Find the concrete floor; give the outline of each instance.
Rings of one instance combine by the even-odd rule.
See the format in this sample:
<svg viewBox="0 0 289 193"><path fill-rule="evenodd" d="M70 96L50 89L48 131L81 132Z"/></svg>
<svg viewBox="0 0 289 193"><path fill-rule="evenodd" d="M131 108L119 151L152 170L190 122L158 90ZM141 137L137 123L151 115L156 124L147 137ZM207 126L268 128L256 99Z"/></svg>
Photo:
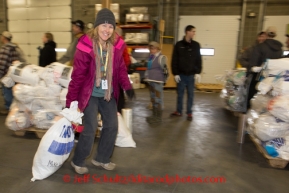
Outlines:
<svg viewBox="0 0 289 193"><path fill-rule="evenodd" d="M62 193L68 192L103 193L176 193L199 192L252 192L256 193L273 192L284 193L289 191L288 174L289 166L282 170L271 168L247 136L243 145L236 144L237 126L237 118L222 108L222 102L217 94L195 92L194 118L192 122L187 121L185 116L178 118L169 118L169 114L175 110L175 103L176 95L174 90L165 90L165 99L164 122L158 125L150 125L146 123L145 118L151 112L146 109L149 97L147 89L136 90L137 99L126 104L133 109L133 137L137 144L137 148L122 148L116 147L112 159L117 165L116 171L108 171L94 167L90 162L91 156L87 160L87 165L90 171L90 176L86 176L86 180L80 176L76 176L70 164L71 156L56 173L42 181L30 182L32 175L31 170L33 158L40 141L33 133L28 133L23 137L18 137L4 126L5 116L0 117L1 128L0 133L0 192L11 193L49 193L53 192ZM112 177L116 175L127 176L132 174L150 177L162 177L166 175L183 177L187 176L204 178L221 176L226 179L225 183L173 183L169 185L165 183L96 183L92 175ZM98 144L96 139L94 150ZM70 182L65 181L70 178Z"/></svg>

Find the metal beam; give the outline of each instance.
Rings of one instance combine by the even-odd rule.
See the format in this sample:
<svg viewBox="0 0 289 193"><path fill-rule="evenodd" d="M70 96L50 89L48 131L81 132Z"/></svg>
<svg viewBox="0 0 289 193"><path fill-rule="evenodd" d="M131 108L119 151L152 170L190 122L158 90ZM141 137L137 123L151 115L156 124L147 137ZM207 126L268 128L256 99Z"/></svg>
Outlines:
<svg viewBox="0 0 289 193"><path fill-rule="evenodd" d="M246 14L247 4L247 0L243 0L242 11L241 19L240 28L239 34L238 47L238 53L240 50L243 46L244 32L245 24Z"/></svg>
<svg viewBox="0 0 289 193"><path fill-rule="evenodd" d="M259 14L258 19L258 23L257 32L256 34L262 31L264 22L264 15L267 2L266 0L260 0Z"/></svg>
<svg viewBox="0 0 289 193"><path fill-rule="evenodd" d="M176 1L175 4L175 13L174 24L175 22L174 26L175 28L174 35L174 44L176 44L178 40L178 28L179 24L178 26L179 22L179 0L174 0Z"/></svg>

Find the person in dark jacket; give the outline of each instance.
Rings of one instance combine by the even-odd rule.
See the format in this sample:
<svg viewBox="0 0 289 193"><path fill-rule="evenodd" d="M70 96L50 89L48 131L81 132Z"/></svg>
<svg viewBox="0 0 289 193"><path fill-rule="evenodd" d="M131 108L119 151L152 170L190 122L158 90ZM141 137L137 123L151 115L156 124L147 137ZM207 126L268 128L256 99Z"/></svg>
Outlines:
<svg viewBox="0 0 289 193"><path fill-rule="evenodd" d="M244 49L244 51L240 54L239 58L240 64L243 66L241 67L247 68L249 64L250 58L252 57L252 53L254 49L258 44L262 43L266 40L267 36L265 31L261 31L263 32L258 33L257 38L254 44L254 45L248 47Z"/></svg>
<svg viewBox="0 0 289 193"><path fill-rule="evenodd" d="M129 65L131 64L130 57L128 53L127 46L123 39L122 34L122 29L120 27L116 26L115 32L115 42L114 46L118 48L123 52L123 56L124 62L126 66L127 72L129 71ZM121 89L121 85L119 85L121 91L119 97L117 107L119 113L122 113L122 109L125 108L125 96L123 90Z"/></svg>
<svg viewBox="0 0 289 193"><path fill-rule="evenodd" d="M172 59L172 65L171 69L177 83L177 110L170 116L178 116L176 117L182 116L183 97L185 88L187 88L188 97L187 100L187 120L192 120L192 111L194 91L195 75L199 75L202 70L202 61L200 51L200 44L193 40L196 30L194 26L188 25L185 29L185 36L182 41L177 42L174 47Z"/></svg>
<svg viewBox="0 0 289 193"><path fill-rule="evenodd" d="M266 60L267 59L277 59L282 57L282 43L274 39L275 36L276 38L276 28L274 27L268 27L268 28L266 31L267 35L267 39L265 41L254 48L251 59L249 63L248 70L250 72L252 67L257 66L261 66Z"/></svg>
<svg viewBox="0 0 289 193"><path fill-rule="evenodd" d="M41 50L40 48L39 65L40 66L44 67L54 62L56 62L56 53L55 49L56 47L56 43L54 41L53 35L50 33L45 33L42 39L44 44L44 46Z"/></svg>
<svg viewBox="0 0 289 193"><path fill-rule="evenodd" d="M254 67L259 67L268 59L277 59L282 57L282 52L283 54L282 47L282 43L274 39L276 36L276 28L271 26L266 31L267 35L267 39L262 43L256 46L253 51L252 54L249 64L247 68L247 74L252 76L252 80L249 89L249 91L247 99L247 107L249 110L250 106L250 101L257 92L256 87L257 83L259 82L258 77L258 73L260 72L256 72Z"/></svg>

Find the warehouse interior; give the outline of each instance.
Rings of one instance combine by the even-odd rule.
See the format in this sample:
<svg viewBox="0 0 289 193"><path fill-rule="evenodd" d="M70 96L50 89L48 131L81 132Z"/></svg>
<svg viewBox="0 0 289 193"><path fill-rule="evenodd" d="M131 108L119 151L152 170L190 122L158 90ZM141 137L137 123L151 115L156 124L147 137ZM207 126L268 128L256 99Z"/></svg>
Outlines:
<svg viewBox="0 0 289 193"><path fill-rule="evenodd" d="M132 101L126 97L125 108L130 110L131 116L130 133L137 147L120 147L116 145L111 160L118 165L115 170L109 171L91 164L93 153L85 160L90 174L80 175L75 173L70 163L74 154L75 144L68 158L55 172L44 179L31 182L34 157L43 136L47 130L40 130L31 124L27 129L19 129L19 117L11 118L7 115L0 115L0 168L0 192L18 193L59 192L98 192L133 193L137 192L168 193L207 192L288 192L287 173L289 169L289 147L286 141L289 137L289 115L286 110L289 90L285 84L275 89L271 79L272 86L266 90L264 86L252 102L252 109L247 109L244 113L244 106L237 106L238 99L228 96L233 89L237 90L246 84L244 68L240 65L238 57L245 49L254 44L257 34L271 26L275 27L277 35L275 39L282 43L283 56L288 54L289 46L285 43L289 35L289 0L148 0L144 1L128 0L3 0L0 4L0 32L7 31L12 33L14 42L18 44L24 52L28 63L38 65L39 55L39 47L43 46L42 37L44 32L51 32L57 44L56 51L58 59L63 56L73 39L71 21L82 20L85 24L85 31L91 29L94 23L96 14L105 6L114 13L117 24L122 30L124 40L131 55L137 61L131 65L129 76L136 96ZM196 34L194 40L201 44L203 69L194 91L193 120L188 122L185 115L171 118L170 114L176 110L177 84L172 73L171 63L174 45L184 37L186 25L196 26ZM161 123L155 124L148 123L145 118L151 115L149 90L143 79L149 57L148 46L150 41L160 42L162 54L166 55L168 60L169 77L164 87L164 103ZM282 126L282 135L274 135L276 139L281 139L285 150L281 156L273 157L266 148L268 136L261 132L259 139L253 137L252 125L257 124L256 113L264 120L274 117L274 121ZM287 79L287 75L278 73L271 69L275 77ZM97 149L99 138L96 134L92 152ZM0 95L0 111L4 109L4 97ZM280 65L283 71L287 71L282 62L289 64L288 60L281 60ZM264 121L263 127L275 130ZM24 92L23 97L30 96L29 92ZM50 91L43 90L43 96ZM183 104L186 105L186 93ZM15 127L10 129L12 121ZM280 89L285 91L279 95ZM275 102L279 96L280 101ZM21 89L27 89L24 85Z"/></svg>

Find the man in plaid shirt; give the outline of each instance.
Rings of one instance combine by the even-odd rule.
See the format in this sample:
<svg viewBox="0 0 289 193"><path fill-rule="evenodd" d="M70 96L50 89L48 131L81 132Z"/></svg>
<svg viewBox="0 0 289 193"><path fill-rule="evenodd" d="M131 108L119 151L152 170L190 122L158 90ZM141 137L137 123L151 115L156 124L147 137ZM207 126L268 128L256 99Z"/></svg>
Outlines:
<svg viewBox="0 0 289 193"><path fill-rule="evenodd" d="M16 45L11 42L12 36L12 35L10 32L6 31L4 31L1 35L0 41L1 39L2 46L0 50L0 79L2 79L7 73L7 72L13 61L19 60L19 55L17 51L16 50ZM11 104L13 99L12 90L12 88L8 88L3 85L2 86L3 93L5 104L6 111L0 111L0 114L3 115L7 115Z"/></svg>

